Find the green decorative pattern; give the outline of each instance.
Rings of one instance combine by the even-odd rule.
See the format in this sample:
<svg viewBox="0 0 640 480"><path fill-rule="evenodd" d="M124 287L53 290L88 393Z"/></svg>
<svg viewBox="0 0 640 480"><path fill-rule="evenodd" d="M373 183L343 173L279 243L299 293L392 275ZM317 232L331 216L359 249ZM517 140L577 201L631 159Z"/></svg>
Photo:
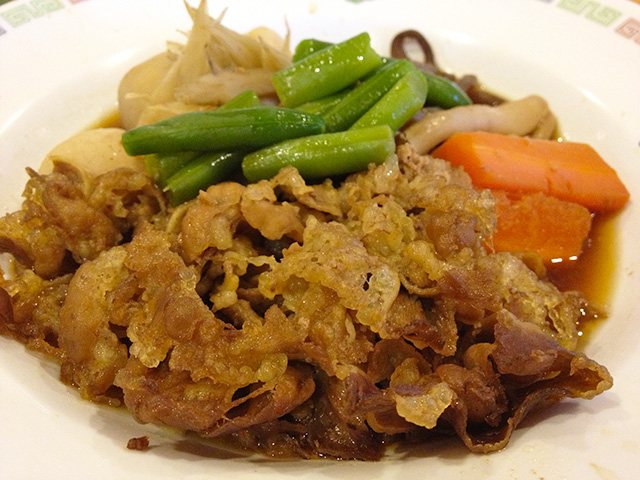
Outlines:
<svg viewBox="0 0 640 480"><path fill-rule="evenodd" d="M606 5L602 1L590 0L536 0L582 17L586 20L610 29L614 33L640 45L640 20L637 16L624 18L621 11ZM71 7L86 0L0 0L0 39L9 33L13 28L17 28L49 13ZM351 3L368 3L367 0L345 0ZM634 3L640 5L640 0L628 0ZM188 0L192 3L197 0Z"/></svg>
<svg viewBox="0 0 640 480"><path fill-rule="evenodd" d="M12 27L16 27L29 22L34 19L42 16L48 13L64 8L64 4L59 0L32 0L29 2L17 5L12 8L8 8L1 13L0 17L7 21L8 24Z"/></svg>
<svg viewBox="0 0 640 480"><path fill-rule="evenodd" d="M558 4L559 7L577 14L583 15L588 19L605 26L609 26L621 16L621 12L610 7L602 5L598 2L590 0L561 0Z"/></svg>

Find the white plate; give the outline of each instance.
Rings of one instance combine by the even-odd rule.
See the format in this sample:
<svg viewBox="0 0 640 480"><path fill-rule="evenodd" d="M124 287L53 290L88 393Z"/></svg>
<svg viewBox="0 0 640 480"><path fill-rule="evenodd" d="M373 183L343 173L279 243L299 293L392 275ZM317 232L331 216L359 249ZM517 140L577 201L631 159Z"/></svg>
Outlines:
<svg viewBox="0 0 640 480"><path fill-rule="evenodd" d="M376 49L386 54L391 36L400 29L419 28L434 44L439 62L455 73L476 73L485 84L513 98L533 93L546 97L561 120L562 132L569 139L591 143L617 170L631 192L632 202L619 218L617 286L611 298L611 317L593 336L586 353L610 368L616 382L613 389L591 401L566 401L520 428L504 451L489 455L472 455L456 442L426 447L374 464L326 461L275 461L237 456L191 438L183 440L165 431L136 424L127 414L81 401L75 391L58 382L56 366L26 350L19 344L0 337L0 479L151 479L202 478L269 479L273 478L534 479L627 479L635 476L640 466L640 385L636 378L640 363L640 305L636 298L640 289L638 244L640 181L640 5L637 0L414 0L365 0L357 3L343 0L218 1L210 0L210 11L215 16L229 5L224 24L242 31L265 24L285 34L285 17L291 27L294 43L309 35L337 41L364 30L371 32ZM130 66L163 49L167 39L180 39L190 23L181 0L13 0L0 7L0 214L17 207L26 176L24 166L37 166L42 157L58 142L114 111L118 80ZM153 448L145 453L125 449L128 438L149 434Z"/></svg>

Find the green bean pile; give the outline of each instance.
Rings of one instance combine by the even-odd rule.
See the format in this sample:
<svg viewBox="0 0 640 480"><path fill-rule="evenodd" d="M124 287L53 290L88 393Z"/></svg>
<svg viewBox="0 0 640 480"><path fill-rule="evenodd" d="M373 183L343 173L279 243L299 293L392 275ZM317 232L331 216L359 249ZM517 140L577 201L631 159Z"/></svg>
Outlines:
<svg viewBox="0 0 640 480"><path fill-rule="evenodd" d="M214 111L187 113L126 131L122 137L123 148L131 156L144 155L146 170L167 194L172 205L177 205L196 197L199 191L227 179L240 169L247 180L253 182L272 177L285 165L294 165L305 179L311 180L346 174L366 169L370 163L381 164L395 151L394 134L426 104L446 108L471 103L463 91L444 78L418 70L411 61L381 57L371 46L369 33L364 32L342 42L334 44L313 39L302 40L297 46L290 66L275 73L272 79L280 106L264 106L254 91L245 91Z"/></svg>

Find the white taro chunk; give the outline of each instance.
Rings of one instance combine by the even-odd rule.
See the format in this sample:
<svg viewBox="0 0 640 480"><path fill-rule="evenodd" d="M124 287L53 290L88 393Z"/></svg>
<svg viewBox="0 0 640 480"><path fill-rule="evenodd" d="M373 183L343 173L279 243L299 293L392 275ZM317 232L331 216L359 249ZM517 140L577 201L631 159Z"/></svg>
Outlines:
<svg viewBox="0 0 640 480"><path fill-rule="evenodd" d="M144 172L144 165L141 157L130 157L124 150L121 143L121 137L124 130L120 128L96 128L80 132L64 141L52 149L42 162L38 170L39 174L47 174L52 172L56 163L63 162L72 165L91 178L112 170L123 167L131 168L137 171Z"/></svg>

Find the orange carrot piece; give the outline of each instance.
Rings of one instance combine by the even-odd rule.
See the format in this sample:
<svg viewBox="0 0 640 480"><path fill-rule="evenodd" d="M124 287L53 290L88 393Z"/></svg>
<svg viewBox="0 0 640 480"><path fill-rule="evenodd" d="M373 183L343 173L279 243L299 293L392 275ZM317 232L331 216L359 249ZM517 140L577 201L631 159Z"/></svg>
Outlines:
<svg viewBox="0 0 640 480"><path fill-rule="evenodd" d="M590 231L592 222L592 215L586 207L539 193L527 194L513 198L508 192L497 190L492 191L496 199L497 231L493 238L493 246L496 251L523 252L534 252L540 254L544 262L548 264L561 261L574 260L581 254Z"/></svg>
<svg viewBox="0 0 640 480"><path fill-rule="evenodd" d="M462 166L470 176L474 185L481 188L498 189L522 193L538 192L583 205L593 211L613 211L622 208L629 200L629 192L619 178L615 170L608 165L590 145L579 143L541 140L484 132L456 133L431 153L435 157L444 159L455 165Z"/></svg>

